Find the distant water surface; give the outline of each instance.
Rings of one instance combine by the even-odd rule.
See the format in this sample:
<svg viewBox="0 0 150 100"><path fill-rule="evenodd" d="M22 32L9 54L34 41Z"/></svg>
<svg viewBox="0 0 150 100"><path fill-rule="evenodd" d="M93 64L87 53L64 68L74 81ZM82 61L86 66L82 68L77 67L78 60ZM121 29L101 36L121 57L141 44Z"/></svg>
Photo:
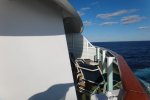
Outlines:
<svg viewBox="0 0 150 100"><path fill-rule="evenodd" d="M92 43L93 45L103 47L111 50L116 52L121 55L125 58L128 64L138 78L145 82L145 84L149 84L150 87L150 41L135 41L133 42L94 42Z"/></svg>

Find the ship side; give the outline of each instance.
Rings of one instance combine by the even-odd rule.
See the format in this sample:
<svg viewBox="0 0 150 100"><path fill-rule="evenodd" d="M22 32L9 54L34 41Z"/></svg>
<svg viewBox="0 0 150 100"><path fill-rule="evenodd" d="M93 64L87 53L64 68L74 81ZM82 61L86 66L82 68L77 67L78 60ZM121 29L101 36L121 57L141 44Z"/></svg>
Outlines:
<svg viewBox="0 0 150 100"><path fill-rule="evenodd" d="M81 19L77 12L67 0L0 0L0 100L106 100L110 99L115 100L149 100L149 96L133 73L123 57L112 51L102 47L97 47L93 45L81 34L84 30L83 29L83 24Z"/></svg>

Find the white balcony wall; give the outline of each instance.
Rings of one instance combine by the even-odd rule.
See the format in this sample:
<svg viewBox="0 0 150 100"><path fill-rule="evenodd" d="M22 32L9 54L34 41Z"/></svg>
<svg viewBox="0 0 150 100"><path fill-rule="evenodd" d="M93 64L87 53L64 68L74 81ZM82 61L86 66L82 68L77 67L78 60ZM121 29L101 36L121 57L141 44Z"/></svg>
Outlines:
<svg viewBox="0 0 150 100"><path fill-rule="evenodd" d="M69 52L72 52L74 54L75 58L79 58L88 59L94 60L94 56L96 55L96 49L85 37L81 34L67 34L66 37L67 37L67 41L69 50Z"/></svg>
<svg viewBox="0 0 150 100"><path fill-rule="evenodd" d="M73 81L71 68L69 58L66 40L61 12L61 10L56 5L52 3L48 5L41 0L0 0L0 100L60 100L76 100L76 96Z"/></svg>

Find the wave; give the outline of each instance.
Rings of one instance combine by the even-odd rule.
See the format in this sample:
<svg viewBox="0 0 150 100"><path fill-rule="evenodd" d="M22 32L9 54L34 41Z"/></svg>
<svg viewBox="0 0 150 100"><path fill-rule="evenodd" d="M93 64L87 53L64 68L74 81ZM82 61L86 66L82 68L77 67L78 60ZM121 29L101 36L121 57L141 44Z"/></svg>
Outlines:
<svg viewBox="0 0 150 100"><path fill-rule="evenodd" d="M143 80L149 84L150 87L150 68L145 68L143 69L138 69L134 71L134 74L139 78Z"/></svg>

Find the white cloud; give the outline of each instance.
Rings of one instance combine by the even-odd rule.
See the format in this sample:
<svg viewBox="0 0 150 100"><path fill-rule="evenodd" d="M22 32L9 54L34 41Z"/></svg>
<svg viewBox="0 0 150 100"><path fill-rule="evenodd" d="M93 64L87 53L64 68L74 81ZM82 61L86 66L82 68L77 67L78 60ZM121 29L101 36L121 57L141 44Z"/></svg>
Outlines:
<svg viewBox="0 0 150 100"><path fill-rule="evenodd" d="M122 24L129 24L138 22L144 19L146 17L142 17L138 15L130 15L132 16L127 16L122 18L121 21Z"/></svg>
<svg viewBox="0 0 150 100"><path fill-rule="evenodd" d="M135 13L139 11L139 9L131 9L127 12L130 13Z"/></svg>
<svg viewBox="0 0 150 100"><path fill-rule="evenodd" d="M89 7L85 7L83 8L82 8L78 11L77 11L80 16L86 15L85 14L86 11L92 9Z"/></svg>
<svg viewBox="0 0 150 100"><path fill-rule="evenodd" d="M101 26L108 26L119 23L117 22L104 22L99 25Z"/></svg>
<svg viewBox="0 0 150 100"><path fill-rule="evenodd" d="M92 25L92 22L87 20L82 22L84 23L83 24L86 26L88 26Z"/></svg>
<svg viewBox="0 0 150 100"><path fill-rule="evenodd" d="M109 18L117 16L128 13L128 11L126 10L122 10L115 12L111 13L99 14L96 16L97 18L106 19L111 19Z"/></svg>
<svg viewBox="0 0 150 100"><path fill-rule="evenodd" d="M150 26L140 26L142 27L138 27L138 29L143 30L150 29Z"/></svg>
<svg viewBox="0 0 150 100"><path fill-rule="evenodd" d="M98 4L100 2L96 1L94 2L92 2L91 5L93 5L93 6Z"/></svg>
<svg viewBox="0 0 150 100"><path fill-rule="evenodd" d="M115 12L102 14L99 14L95 17L99 18L104 19L109 19L113 17L119 16L124 14L133 13L137 12L139 10L137 9L132 9L128 10L120 10Z"/></svg>
<svg viewBox="0 0 150 100"><path fill-rule="evenodd" d="M82 11L77 11L80 16L82 16L86 14Z"/></svg>
<svg viewBox="0 0 150 100"><path fill-rule="evenodd" d="M80 9L83 11L90 10L92 8L88 7L85 7Z"/></svg>

